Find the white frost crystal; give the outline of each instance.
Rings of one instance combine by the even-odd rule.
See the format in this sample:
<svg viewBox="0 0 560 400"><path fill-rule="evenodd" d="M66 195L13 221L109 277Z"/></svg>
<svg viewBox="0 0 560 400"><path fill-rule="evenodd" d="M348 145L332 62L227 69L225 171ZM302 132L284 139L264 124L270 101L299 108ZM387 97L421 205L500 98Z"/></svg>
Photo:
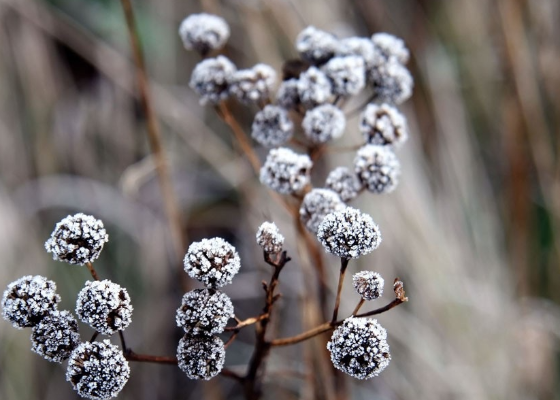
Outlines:
<svg viewBox="0 0 560 400"><path fill-rule="evenodd" d="M79 292L76 307L76 313L82 322L87 324L100 333L110 335L118 331L124 330L131 322L133 308L127 290L119 285L108 280L101 281L87 281L85 287Z"/></svg>
<svg viewBox="0 0 560 400"><path fill-rule="evenodd" d="M324 104L307 111L302 122L302 126L305 136L314 143L325 143L333 139L339 138L344 132L346 121L344 114L338 107L330 104Z"/></svg>
<svg viewBox="0 0 560 400"><path fill-rule="evenodd" d="M262 248L264 252L271 254L276 254L281 252L284 242L284 237L280 232L275 223L271 222L263 222L257 231L256 238L257 244Z"/></svg>
<svg viewBox="0 0 560 400"><path fill-rule="evenodd" d="M252 126L252 137L263 146L270 147L280 146L290 139L293 134L294 129L294 125L285 109L274 105L268 105L256 114Z"/></svg>
<svg viewBox="0 0 560 400"><path fill-rule="evenodd" d="M384 280L379 273L374 272L370 271L360 271L353 275L353 285L357 293L365 300L373 300L378 298L382 296L384 287Z"/></svg>
<svg viewBox="0 0 560 400"><path fill-rule="evenodd" d="M298 93L301 104L308 108L311 108L329 101L332 96L332 85L325 73L315 67L311 67L301 74L298 80Z"/></svg>
<svg viewBox="0 0 560 400"><path fill-rule="evenodd" d="M370 38L376 47L385 59L394 58L400 63L405 64L408 62L410 55L409 51L406 46L403 40L391 34L387 33L376 33Z"/></svg>
<svg viewBox="0 0 560 400"><path fill-rule="evenodd" d="M325 187L337 193L344 202L348 202L356 198L363 186L354 172L345 167L338 167L330 172L326 180Z"/></svg>
<svg viewBox="0 0 560 400"><path fill-rule="evenodd" d="M191 278L197 279L209 288L217 288L225 285L231 283L232 279L238 272L240 268L240 259L235 247L221 238L218 237L210 239L204 239L199 242L195 242L190 245L184 259L184 264L185 270Z"/></svg>
<svg viewBox="0 0 560 400"><path fill-rule="evenodd" d="M368 78L372 85L374 90L375 100L379 102L386 102L395 104L399 104L407 100L411 96L413 87L413 79L408 69L398 61L391 59L390 60L370 70L368 74Z"/></svg>
<svg viewBox="0 0 560 400"><path fill-rule="evenodd" d="M56 226L50 237L45 244L46 251L53 254L53 259L74 264L84 265L97 259L104 245L108 241L108 237L102 221L97 219L90 215L79 213L72 216L68 216L56 224Z"/></svg>
<svg viewBox="0 0 560 400"><path fill-rule="evenodd" d="M362 183L367 190L374 193L388 193L394 190L397 186L400 173L400 164L394 152L388 146L366 145L359 149L354 161L355 172Z"/></svg>
<svg viewBox="0 0 560 400"><path fill-rule="evenodd" d="M352 55L361 57L364 60L366 71L377 65L383 61L382 56L379 51L373 43L370 38L354 37L344 39L340 40L337 51L336 56L350 56Z"/></svg>
<svg viewBox="0 0 560 400"><path fill-rule="evenodd" d="M67 381L71 382L74 388L81 397L97 400L102 400L112 398L117 396L127 382L130 376L130 368L121 350L116 345L112 345L108 339L102 342L86 342L79 345L72 353L68 362L66 377Z"/></svg>
<svg viewBox="0 0 560 400"><path fill-rule="evenodd" d="M182 327L188 335L205 335L209 336L222 333L228 322L228 320L234 316L234 309L230 298L224 293L214 289L196 289L186 293L183 297L181 307L177 308L176 318L177 326Z"/></svg>
<svg viewBox="0 0 560 400"><path fill-rule="evenodd" d="M276 104L286 109L292 109L297 107L300 102L298 90L298 79L293 78L286 80L282 81L277 91L276 96Z"/></svg>
<svg viewBox="0 0 560 400"><path fill-rule="evenodd" d="M206 59L197 64L192 73L189 85L200 97L200 102L203 106L208 103L218 103L227 98L230 94L230 83L236 70L235 65L227 58L223 56L217 56L219 57Z"/></svg>
<svg viewBox="0 0 560 400"><path fill-rule="evenodd" d="M346 56L344 57L334 57L326 63L322 69L330 80L332 84L332 90L333 94L341 96L349 96L357 94L365 87L366 79L365 61L360 56Z"/></svg>
<svg viewBox="0 0 560 400"><path fill-rule="evenodd" d="M53 311L32 328L31 343L32 341L32 351L40 355L49 361L61 363L69 357L72 352L80 343L80 336L78 332L78 323L71 313L67 311Z"/></svg>
<svg viewBox="0 0 560 400"><path fill-rule="evenodd" d="M258 64L250 69L239 70L234 73L231 80L230 92L241 101L247 104L254 103L267 100L276 80L276 73L273 68L265 64Z"/></svg>
<svg viewBox="0 0 560 400"><path fill-rule="evenodd" d="M353 377L360 379L368 379L377 376L388 366L391 359L386 330L375 319L350 317L345 320L342 325L335 329L330 340L327 345L327 349L331 352L331 360L334 366L338 369Z"/></svg>
<svg viewBox="0 0 560 400"><path fill-rule="evenodd" d="M228 39L230 35L230 30L228 25L224 19L218 16L204 13L190 15L183 20L179 28L179 34L186 49L190 50L194 49L204 55L211 50L218 49L222 47Z"/></svg>
<svg viewBox="0 0 560 400"><path fill-rule="evenodd" d="M180 341L177 350L178 367L191 379L198 379L209 380L219 374L223 368L225 360L225 350L223 341L217 336L208 337L204 336L193 336L186 334Z"/></svg>
<svg viewBox="0 0 560 400"><path fill-rule="evenodd" d="M321 64L333 57L337 49L337 39L334 35L311 26L309 26L299 34L296 40L296 48L303 59L313 64Z"/></svg>
<svg viewBox="0 0 560 400"><path fill-rule="evenodd" d="M316 234L319 226L325 217L327 215L333 212L343 210L346 206L337 194L331 190L327 189L314 189L305 195L299 211L300 219L309 231Z"/></svg>
<svg viewBox="0 0 560 400"><path fill-rule="evenodd" d="M378 105L379 104L369 103L361 115L360 126L360 130L367 143L377 145L392 145L397 147L404 143L408 138L408 129L406 119L402 113L395 107L385 103Z"/></svg>
<svg viewBox="0 0 560 400"><path fill-rule="evenodd" d="M326 251L342 258L351 259L356 259L371 252L377 248L381 242L381 235L378 227L370 216L352 207L346 207L344 210L328 214L323 220L319 226L317 236Z"/></svg>
<svg viewBox="0 0 560 400"><path fill-rule="evenodd" d="M309 182L310 176L309 176L312 165L311 159L306 155L300 155L287 148L278 148L270 151L265 162L260 171L260 179L261 183L278 192L284 194L293 194L300 193L306 186Z"/></svg>

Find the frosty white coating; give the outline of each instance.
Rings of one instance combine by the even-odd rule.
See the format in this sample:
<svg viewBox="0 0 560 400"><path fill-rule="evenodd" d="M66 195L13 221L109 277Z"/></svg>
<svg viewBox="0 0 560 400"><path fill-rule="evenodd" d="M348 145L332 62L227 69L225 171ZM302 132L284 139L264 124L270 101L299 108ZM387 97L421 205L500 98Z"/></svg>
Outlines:
<svg viewBox="0 0 560 400"><path fill-rule="evenodd" d="M196 289L186 293L183 297L181 307L177 308L176 317L177 326L182 327L187 334L213 336L211 335L222 333L228 322L228 320L234 316L234 308L230 298L224 293L214 289Z"/></svg>
<svg viewBox="0 0 560 400"><path fill-rule="evenodd" d="M329 79L331 81L333 94L341 96L350 96L358 94L365 86L366 82L366 72L364 59L362 57L351 55L352 56L335 57L328 61L322 68L323 71Z"/></svg>
<svg viewBox="0 0 560 400"><path fill-rule="evenodd" d="M87 324L100 333L110 335L120 330L124 330L131 322L133 308L127 290L119 285L108 280L101 281L87 281L84 288L79 292L76 304L76 313L81 321Z"/></svg>
<svg viewBox="0 0 560 400"><path fill-rule="evenodd" d="M336 56L350 56L352 55L361 57L364 61L366 69L368 70L377 65L384 60L380 52L373 43L370 38L356 37L351 37L340 40L337 49Z"/></svg>
<svg viewBox="0 0 560 400"><path fill-rule="evenodd" d="M27 327L33 327L51 312L57 309L57 305L60 301L60 297L56 292L56 284L44 277L39 275L35 276L27 275L9 284L3 294L2 303L2 314L4 319L12 323L15 328L21 329Z"/></svg>
<svg viewBox="0 0 560 400"><path fill-rule="evenodd" d="M396 188L400 174L400 164L396 156L389 146L365 145L359 149L354 160L354 171L366 189L371 192L379 194L392 192Z"/></svg>
<svg viewBox="0 0 560 400"><path fill-rule="evenodd" d="M225 350L223 341L217 336L208 337L204 336L191 336L187 334L182 337L177 348L178 367L191 379L198 379L209 380L219 374L223 368L225 357Z"/></svg>
<svg viewBox="0 0 560 400"><path fill-rule="evenodd" d="M260 144L267 147L273 147L281 145L288 141L292 137L294 129L294 125L289 116L288 112L283 108L273 105L268 105L256 114L252 126L252 137Z"/></svg>
<svg viewBox="0 0 560 400"><path fill-rule="evenodd" d="M240 268L240 259L235 247L230 244L222 238L217 237L210 239L204 239L199 242L195 242L190 245L184 259L184 264L185 270L191 278L197 279L209 288L217 288L225 285L231 283L232 279L238 272Z"/></svg>
<svg viewBox="0 0 560 400"><path fill-rule="evenodd" d="M262 248L264 252L272 254L276 254L281 252L284 242L284 237L280 232L275 223L271 222L263 222L259 228L256 234L256 240L258 245Z"/></svg>
<svg viewBox="0 0 560 400"><path fill-rule="evenodd" d="M179 28L179 34L186 49L190 50L194 49L204 55L211 50L218 49L222 47L228 39L230 35L230 30L228 25L224 19L215 15L204 13L190 15L183 20Z"/></svg>
<svg viewBox="0 0 560 400"><path fill-rule="evenodd" d="M331 104L324 104L307 111L302 122L302 127L307 138L314 143L325 143L331 140L341 137L344 132L346 124L346 119L343 112L337 107Z"/></svg>
<svg viewBox="0 0 560 400"><path fill-rule="evenodd" d="M292 78L281 82L276 94L276 101L277 105L287 109L292 109L297 107L300 103L298 88L298 79Z"/></svg>
<svg viewBox="0 0 560 400"><path fill-rule="evenodd" d="M384 280L379 273L370 271L361 271L353 274L353 285L357 293L365 300L373 300L378 298L382 296L384 287Z"/></svg>
<svg viewBox="0 0 560 400"><path fill-rule="evenodd" d="M321 64L329 60L335 53L337 49L337 39L334 35L316 28L313 26L309 26L302 31L301 31L296 40L296 48L303 59L313 64Z"/></svg>
<svg viewBox="0 0 560 400"><path fill-rule="evenodd" d="M80 336L78 332L78 323L72 314L67 311L53 311L32 328L31 340L32 346L31 350L40 355L49 361L61 363L69 357L72 352L80 343Z"/></svg>
<svg viewBox="0 0 560 400"><path fill-rule="evenodd" d="M344 202L348 202L356 198L363 186L355 173L346 167L338 167L330 172L326 180L325 187L337 193Z"/></svg>
<svg viewBox="0 0 560 400"><path fill-rule="evenodd" d="M413 87L413 79L407 68L396 60L391 59L387 62L383 63L369 71L368 78L373 87L376 101L381 102L386 102L395 104L399 104L407 100L411 96Z"/></svg>
<svg viewBox="0 0 560 400"><path fill-rule="evenodd" d="M108 242L108 237L102 221L90 215L86 215L81 212L72 216L68 216L56 224L56 226L50 237L45 244L46 251L52 254L54 260L64 261L73 264L85 265L88 262L92 262L97 259L105 243Z"/></svg>
<svg viewBox="0 0 560 400"><path fill-rule="evenodd" d="M260 171L260 182L272 189L283 194L291 194L300 193L306 186L309 182L310 176L309 176L312 165L311 159L306 155L301 155L294 152L288 148L278 148L270 151L263 166Z"/></svg>
<svg viewBox="0 0 560 400"><path fill-rule="evenodd" d="M81 343L72 353L69 359L66 375L67 381L71 382L74 388L78 393L82 397L95 400L100 400L112 398L117 396L127 382L130 376L130 368L128 363L119 347L111 344L109 340L101 342L89 342Z"/></svg>
<svg viewBox="0 0 560 400"><path fill-rule="evenodd" d="M197 64L192 73L189 85L200 97L200 104L204 105L208 103L218 103L227 98L230 94L230 83L237 69L233 63L227 58L220 55L219 57L206 59Z"/></svg>
<svg viewBox="0 0 560 400"><path fill-rule="evenodd" d="M311 67L301 74L298 80L298 93L301 104L307 108L311 108L329 101L332 96L332 88L331 83L327 76L319 69L315 67Z"/></svg>
<svg viewBox="0 0 560 400"><path fill-rule="evenodd" d="M300 219L308 230L316 235L320 223L322 222L326 215L330 214L330 213L343 210L346 206L337 194L331 190L327 189L313 189L305 195L299 210Z"/></svg>
<svg viewBox="0 0 560 400"><path fill-rule="evenodd" d="M268 65L260 63L250 69L238 70L233 74L230 85L230 92L238 99L244 103L249 104L267 100L276 80L276 73L273 68Z"/></svg>
<svg viewBox="0 0 560 400"><path fill-rule="evenodd" d="M335 367L349 375L359 379L368 379L379 375L388 365L391 359L386 330L375 319L359 318L352 317L345 319L342 325L335 329L330 340L327 344L327 348L331 354L331 361Z"/></svg>
<svg viewBox="0 0 560 400"><path fill-rule="evenodd" d="M367 143L377 145L390 145L398 147L408 140L408 128L406 119L402 113L395 107L387 103L379 104L369 103L361 115L360 124L360 130Z"/></svg>
<svg viewBox="0 0 560 400"><path fill-rule="evenodd" d="M344 210L328 214L319 225L317 236L326 251L342 258L351 259L356 259L371 252L377 248L381 242L381 234L377 225L369 215L365 214L354 208L347 206Z"/></svg>
<svg viewBox="0 0 560 400"><path fill-rule="evenodd" d="M374 44L383 57L387 59L391 58L395 58L399 63L405 64L408 62L410 55L409 51L406 46L403 40L391 34L387 33L377 33L372 35L371 39Z"/></svg>

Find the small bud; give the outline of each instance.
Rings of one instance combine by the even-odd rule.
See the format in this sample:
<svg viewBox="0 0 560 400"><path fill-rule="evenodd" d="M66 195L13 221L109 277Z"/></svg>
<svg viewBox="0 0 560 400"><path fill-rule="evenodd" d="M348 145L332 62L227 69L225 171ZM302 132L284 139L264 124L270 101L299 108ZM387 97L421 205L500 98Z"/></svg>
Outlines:
<svg viewBox="0 0 560 400"><path fill-rule="evenodd" d="M263 222L257 231L256 238L257 243L263 250L263 251L269 254L276 254L281 253L284 242L284 236L280 232L276 225L272 222Z"/></svg>
<svg viewBox="0 0 560 400"><path fill-rule="evenodd" d="M230 30L228 25L224 19L218 16L204 13L190 15L182 21L179 30L179 34L186 49L191 50L193 49L205 56L210 50L218 49L222 47L228 39L230 35Z"/></svg>
<svg viewBox="0 0 560 400"><path fill-rule="evenodd" d="M312 165L311 159L306 155L301 155L294 152L288 148L277 148L270 151L263 166L260 171L260 179L261 183L282 194L296 194L302 192L309 182L310 178L310 172Z"/></svg>
<svg viewBox="0 0 560 400"><path fill-rule="evenodd" d="M397 108L385 103L380 105L372 103L368 104L361 116L360 130L367 143L377 145L392 145L397 147L403 144L408 138L408 129L406 119L401 112Z"/></svg>
<svg viewBox="0 0 560 400"><path fill-rule="evenodd" d="M294 126L286 110L280 107L272 105L268 105L256 114L252 126L252 137L260 144L267 147L273 147L281 145L288 141L293 134Z"/></svg>
<svg viewBox="0 0 560 400"><path fill-rule="evenodd" d="M338 167L330 172L326 180L325 187L337 193L345 203L350 201L356 198L363 186L354 172L345 167Z"/></svg>
<svg viewBox="0 0 560 400"><path fill-rule="evenodd" d="M204 239L199 242L195 242L190 245L184 259L184 264L185 270L191 278L197 279L209 288L218 288L230 283L240 268L240 259L235 247L223 239L217 237L210 239Z"/></svg>
<svg viewBox="0 0 560 400"><path fill-rule="evenodd" d="M217 56L219 57L206 59L197 64L192 73L189 85L200 97L200 104L204 105L208 103L216 104L230 96L230 83L236 70L235 65L227 58L223 56Z"/></svg>
<svg viewBox="0 0 560 400"><path fill-rule="evenodd" d="M368 191L379 194L392 192L397 186L400 173L400 163L392 150L388 146L366 145L358 150L354 163L355 171L358 177Z"/></svg>
<svg viewBox="0 0 560 400"><path fill-rule="evenodd" d="M333 139L339 138L344 132L346 121L344 114L338 107L330 104L324 104L307 111L302 122L302 127L306 137L314 143L325 143Z"/></svg>
<svg viewBox="0 0 560 400"><path fill-rule="evenodd" d="M384 280L379 273L374 272L370 271L360 271L353 275L353 285L357 293L365 300L374 300L382 296L383 292L384 284Z"/></svg>

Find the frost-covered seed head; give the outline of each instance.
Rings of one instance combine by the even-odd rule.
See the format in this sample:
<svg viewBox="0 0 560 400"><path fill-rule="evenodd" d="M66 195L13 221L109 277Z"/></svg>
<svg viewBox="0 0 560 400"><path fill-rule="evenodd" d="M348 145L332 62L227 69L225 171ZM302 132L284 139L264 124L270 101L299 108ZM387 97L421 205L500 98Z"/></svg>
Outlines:
<svg viewBox="0 0 560 400"><path fill-rule="evenodd" d="M294 152L288 148L277 148L270 151L263 166L260 171L260 182L272 189L282 194L293 194L300 193L306 187L310 180L310 171L312 167L312 160L306 155L301 155Z"/></svg>
<svg viewBox="0 0 560 400"><path fill-rule="evenodd" d="M267 147L273 147L281 145L288 141L293 134L294 129L294 125L285 109L274 105L268 105L256 114L252 126L252 137L260 144Z"/></svg>
<svg viewBox="0 0 560 400"><path fill-rule="evenodd" d="M378 227L370 216L352 207L346 207L344 210L328 214L323 220L319 226L317 237L327 251L342 258L351 259L356 259L371 252L377 248L381 242L381 235Z"/></svg>
<svg viewBox="0 0 560 400"><path fill-rule="evenodd" d="M374 300L382 296L383 292L384 284L384 280L379 273L374 272L370 271L360 271L353 275L353 285L357 293L365 300Z"/></svg>
<svg viewBox="0 0 560 400"><path fill-rule="evenodd" d="M193 49L205 56L210 50L218 49L222 47L228 39L230 35L230 30L228 25L224 19L218 16L204 13L190 15L183 20L179 28L179 34L186 49L189 50Z"/></svg>
<svg viewBox="0 0 560 400"><path fill-rule="evenodd" d="M56 226L50 237L45 244L47 252L52 253L54 260L65 261L71 264L76 264L83 265L88 262L92 262L97 259L104 245L108 241L108 237L102 221L97 219L90 215L79 213L72 216L68 216L56 224Z"/></svg>
<svg viewBox="0 0 560 400"><path fill-rule="evenodd" d="M276 73L273 68L265 64L256 64L252 69L239 70L234 73L231 81L230 92L241 101L247 104L254 103L268 99L271 91L276 79Z"/></svg>
<svg viewBox="0 0 560 400"><path fill-rule="evenodd" d="M301 74L298 80L298 93L301 104L308 108L312 108L316 106L328 102L332 95L332 88L331 83L324 72L315 67L310 67L309 69Z"/></svg>
<svg viewBox="0 0 560 400"><path fill-rule="evenodd" d="M354 161L354 169L358 177L366 189L371 192L380 194L392 192L396 188L400 174L400 164L396 156L389 146L365 145L359 149Z"/></svg>
<svg viewBox="0 0 560 400"><path fill-rule="evenodd" d="M177 350L178 367L191 379L198 379L209 380L221 372L225 359L225 350L223 341L216 336L209 337L203 336L193 336L186 334L180 341Z"/></svg>
<svg viewBox="0 0 560 400"><path fill-rule="evenodd" d="M327 349L331 352L331 360L334 366L338 369L353 377L360 379L368 379L379 375L388 365L391 359L386 330L375 319L350 317L345 320L342 325L335 329L330 340L327 345Z"/></svg>
<svg viewBox="0 0 560 400"><path fill-rule="evenodd" d="M217 56L219 57L206 59L197 64L192 73L189 85L200 97L200 104L204 105L208 103L218 103L228 97L230 93L229 90L231 81L236 69L235 65L227 58L223 56Z"/></svg>
<svg viewBox="0 0 560 400"><path fill-rule="evenodd" d="M292 78L282 82L279 87L276 94L276 101L277 105L287 109L292 109L297 107L300 103L299 95L298 90L298 79Z"/></svg>
<svg viewBox="0 0 560 400"><path fill-rule="evenodd" d="M176 318L177 326L182 327L188 335L202 335L213 336L211 335L222 333L229 319L233 317L234 313L234 309L231 300L226 294L214 289L196 289L186 293L182 299L182 305L177 309Z"/></svg>
<svg viewBox="0 0 560 400"><path fill-rule="evenodd" d="M325 143L333 139L339 138L344 132L346 121L344 114L339 108L331 104L324 104L307 111L302 122L302 127L307 138L314 143Z"/></svg>
<svg viewBox="0 0 560 400"><path fill-rule="evenodd" d="M190 245L184 259L184 264L185 270L191 278L197 279L209 288L217 288L225 285L231 283L232 279L238 272L240 268L240 259L235 247L222 238L216 237L217 238L205 239L199 242L195 242Z"/></svg>
<svg viewBox="0 0 560 400"><path fill-rule="evenodd" d="M275 223L271 222L263 222L257 231L256 238L257 244L262 248L264 252L271 254L276 254L281 253L284 242L284 237L280 232Z"/></svg>
<svg viewBox="0 0 560 400"><path fill-rule="evenodd" d="M402 64L406 64L409 60L410 54L403 40L391 34L387 33L375 33L371 38L372 41L384 58L388 59L393 58Z"/></svg>
<svg viewBox="0 0 560 400"><path fill-rule="evenodd" d="M362 188L362 184L354 172L345 167L338 167L330 172L326 180L325 187L337 193L344 202L348 202L356 198Z"/></svg>
<svg viewBox="0 0 560 400"><path fill-rule="evenodd" d="M71 313L67 311L53 311L32 328L31 340L32 344L32 351L40 355L49 361L60 363L67 359L80 342L80 336L78 332L78 323Z"/></svg>
<svg viewBox="0 0 560 400"><path fill-rule="evenodd" d="M309 231L316 234L319 226L327 214L343 210L346 206L336 193L328 189L314 189L305 195L299 211L300 219Z"/></svg>
<svg viewBox="0 0 560 400"><path fill-rule="evenodd" d="M108 339L102 342L89 342L81 343L72 353L68 362L66 377L67 381L71 382L74 388L81 397L97 400L102 400L112 398L117 396L127 382L130 376L130 368L121 350L116 345L112 345Z"/></svg>
<svg viewBox="0 0 560 400"><path fill-rule="evenodd" d="M375 66L380 64L384 60L380 52L373 43L370 38L354 37L339 40L339 43L336 55L340 57L347 56L360 56L364 61L366 70L368 70Z"/></svg>
<svg viewBox="0 0 560 400"><path fill-rule="evenodd" d="M395 104L399 104L407 100L411 96L413 87L413 79L408 69L396 60L390 60L369 71L368 77L373 86L376 101L381 102L386 102Z"/></svg>
<svg viewBox="0 0 560 400"><path fill-rule="evenodd" d="M84 288L79 292L76 307L76 313L81 321L87 324L100 333L110 335L118 331L124 330L131 322L133 308L127 290L119 285L108 280L101 281L87 281Z"/></svg>
<svg viewBox="0 0 560 400"><path fill-rule="evenodd" d="M379 104L369 103L361 115L360 130L367 143L377 145L391 145L397 147L404 143L408 138L408 129L406 119L401 112L397 108L385 103L378 105Z"/></svg>
<svg viewBox="0 0 560 400"><path fill-rule="evenodd" d="M56 284L42 276L32 276L28 275L21 278L9 284L3 294L2 305L2 314L4 319L12 323L13 326L19 329L27 327L32 327L39 323L43 318L51 312L57 309L57 305L60 301L60 297L56 292Z"/></svg>
<svg viewBox="0 0 560 400"><path fill-rule="evenodd" d="M332 90L333 94L343 96L349 96L358 94L365 86L366 80L366 73L365 64L363 58L358 56L347 56L343 57L334 57L324 65L323 70L332 83Z"/></svg>
<svg viewBox="0 0 560 400"><path fill-rule="evenodd" d="M296 40L296 48L303 59L313 64L321 64L333 57L337 49L337 38L333 35L327 32L318 29L310 25L299 34Z"/></svg>

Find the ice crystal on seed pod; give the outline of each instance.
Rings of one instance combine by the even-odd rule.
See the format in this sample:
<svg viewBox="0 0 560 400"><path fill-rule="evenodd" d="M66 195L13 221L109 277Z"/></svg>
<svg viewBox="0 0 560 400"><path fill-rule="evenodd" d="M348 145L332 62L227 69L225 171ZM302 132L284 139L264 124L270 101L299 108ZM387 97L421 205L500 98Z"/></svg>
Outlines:
<svg viewBox="0 0 560 400"><path fill-rule="evenodd" d="M206 59L197 64L192 73L189 85L200 97L200 104L204 105L208 103L218 103L227 98L230 94L230 83L236 70L235 65L227 58L223 56L217 56L219 57Z"/></svg>
<svg viewBox="0 0 560 400"><path fill-rule="evenodd" d="M394 59L391 59L387 62L379 65L368 72L368 77L373 87L375 100L379 102L386 102L395 104L399 104L407 100L411 96L413 87L413 79L410 73L406 67Z"/></svg>
<svg viewBox="0 0 560 400"><path fill-rule="evenodd" d="M2 314L4 319L12 323L14 327L20 329L34 326L38 323L46 316L57 309L57 305L60 301L60 297L56 292L56 284L41 275L34 276L28 275L10 283L3 294L2 305Z"/></svg>
<svg viewBox="0 0 560 400"><path fill-rule="evenodd" d="M410 55L409 51L406 46L403 40L391 34L387 33L376 33L370 38L383 57L387 59L391 58L395 58L399 63L405 64L408 62Z"/></svg>
<svg viewBox="0 0 560 400"><path fill-rule="evenodd" d="M358 150L354 162L354 169L358 177L366 189L371 192L380 194L383 193L388 193L394 190L397 186L400 173L400 164L396 156L389 146L365 145Z"/></svg>
<svg viewBox="0 0 560 400"><path fill-rule="evenodd" d="M299 193L308 185L310 178L310 172L312 165L311 159L306 155L300 155L287 148L278 148L270 151L263 166L260 171L260 179L261 183L278 192L284 194L294 194Z"/></svg>
<svg viewBox="0 0 560 400"><path fill-rule="evenodd" d="M76 312L81 321L87 324L100 333L110 335L118 331L124 330L131 322L133 308L127 290L119 285L108 280L101 281L87 281L84 288L79 292L76 307Z"/></svg>
<svg viewBox="0 0 560 400"><path fill-rule="evenodd" d="M102 221L97 219L90 215L79 213L72 216L68 216L56 224L56 226L50 237L45 244L46 251L53 254L53 259L74 264L84 265L97 259L105 243L108 242L108 237Z"/></svg>
<svg viewBox="0 0 560 400"><path fill-rule="evenodd" d="M333 57L337 49L337 38L333 35L327 32L318 29L310 25L299 34L296 40L296 48L303 59L313 64L321 64Z"/></svg>
<svg viewBox="0 0 560 400"><path fill-rule="evenodd" d="M344 39L340 40L337 49L336 56L342 57L343 56L352 56L352 55L361 57L364 61L366 70L368 70L375 66L380 64L383 60L381 53L374 45L370 38L354 37Z"/></svg>
<svg viewBox="0 0 560 400"><path fill-rule="evenodd" d="M344 132L346 121L344 114L338 107L330 104L324 104L307 111L302 122L302 126L305 136L314 143L325 143L333 139L339 138Z"/></svg>
<svg viewBox="0 0 560 400"><path fill-rule="evenodd" d="M360 271L353 275L353 285L357 293L365 300L373 300L378 298L382 296L383 292L384 284L384 280L379 273L374 272L370 271Z"/></svg>
<svg viewBox="0 0 560 400"><path fill-rule="evenodd" d="M315 67L311 67L301 74L298 80L298 93L301 104L308 108L311 108L329 101L332 95L332 88L331 83L324 72Z"/></svg>
<svg viewBox="0 0 560 400"><path fill-rule="evenodd" d="M298 79L292 78L282 82L279 87L276 94L276 101L277 105L286 109L292 109L298 106L300 102L298 90Z"/></svg>
<svg viewBox="0 0 560 400"><path fill-rule="evenodd" d="M252 137L263 146L269 147L273 147L281 145L288 141L291 137L293 135L294 125L285 109L274 105L268 105L256 114L252 126Z"/></svg>
<svg viewBox="0 0 560 400"><path fill-rule="evenodd" d="M318 229L317 236L326 251L342 258L351 259L358 258L371 252L377 248L381 242L381 235L378 227L370 216L352 207L346 207L344 210L335 212L327 215L320 224Z"/></svg>
<svg viewBox="0 0 560 400"><path fill-rule="evenodd" d="M227 324L229 319L233 317L234 313L234 309L231 300L226 294L214 289L196 289L186 293L183 297L181 306L177 309L176 318L177 326L182 327L188 335L205 335L210 336L216 334L222 333Z"/></svg>
<svg viewBox="0 0 560 400"><path fill-rule="evenodd" d="M402 113L397 108L385 103L380 105L372 103L367 105L361 116L360 126L360 130L367 143L377 145L392 145L397 147L404 143L408 138L408 129L406 119Z"/></svg>
<svg viewBox="0 0 560 400"><path fill-rule="evenodd" d="M193 49L205 56L210 50L218 49L222 47L228 39L230 35L230 30L228 25L224 19L218 16L204 13L190 15L183 20L179 28L179 34L186 49L189 50Z"/></svg>
<svg viewBox="0 0 560 400"><path fill-rule="evenodd" d="M197 279L209 288L217 288L225 285L231 283L232 279L238 272L240 268L240 259L235 247L223 239L217 237L210 239L204 239L199 242L195 242L190 245L184 259L185 270L191 278Z"/></svg>
<svg viewBox="0 0 560 400"><path fill-rule="evenodd" d="M271 254L276 254L281 252L284 242L284 237L280 232L275 223L271 222L263 222L257 231L256 238L257 244L262 248L264 252Z"/></svg>
<svg viewBox="0 0 560 400"><path fill-rule="evenodd" d="M53 311L44 318L36 325L32 329L31 341L32 343L32 351L40 355L49 361L61 363L69 357L72 352L80 343L80 336L78 332L78 323L71 313L67 311Z"/></svg>
<svg viewBox="0 0 560 400"><path fill-rule="evenodd" d="M325 216L333 212L343 210L346 206L340 198L338 194L328 189L313 189L308 193L306 194L303 200L299 211L300 219L309 231L316 234L320 223L322 222Z"/></svg>
<svg viewBox="0 0 560 400"><path fill-rule="evenodd" d="M112 398L117 396L127 382L130 376L130 368L127 361L118 346L111 344L109 340L101 342L89 342L81 343L72 353L69 359L66 376L67 381L71 382L74 388L78 393L82 397L95 400L102 400Z"/></svg>
<svg viewBox="0 0 560 400"><path fill-rule="evenodd" d="M193 336L186 334L180 341L177 350L178 367L191 379L198 379L209 380L219 374L223 367L225 359L225 350L223 341L216 336L209 337L203 336Z"/></svg>
<svg viewBox="0 0 560 400"><path fill-rule="evenodd" d="M366 80L366 73L364 59L358 56L347 56L343 57L334 57L323 66L322 70L330 80L332 84L332 90L333 94L341 96L349 96L358 94L365 86Z"/></svg>
<svg viewBox="0 0 560 400"><path fill-rule="evenodd" d="M362 184L354 172L345 167L338 167L330 172L326 180L325 187L337 193L345 203L350 201L357 197L358 193L363 188Z"/></svg>
<svg viewBox="0 0 560 400"><path fill-rule="evenodd" d="M239 70L234 73L231 80L230 92L241 101L247 104L267 100L274 84L276 79L276 73L273 68L265 64L258 64L250 69Z"/></svg>
<svg viewBox="0 0 560 400"><path fill-rule="evenodd" d="M360 379L368 379L379 375L388 365L391 359L386 330L374 319L350 317L345 320L342 325L335 329L330 340L327 345L327 349L331 352L331 360L334 366L338 369L353 377Z"/></svg>

